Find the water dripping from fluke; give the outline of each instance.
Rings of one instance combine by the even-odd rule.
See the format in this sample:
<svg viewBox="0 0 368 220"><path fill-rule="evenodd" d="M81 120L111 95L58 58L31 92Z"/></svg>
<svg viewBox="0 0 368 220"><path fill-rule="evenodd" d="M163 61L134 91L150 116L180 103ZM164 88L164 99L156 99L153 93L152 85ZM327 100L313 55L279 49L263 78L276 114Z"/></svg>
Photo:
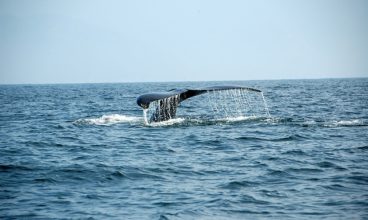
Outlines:
<svg viewBox="0 0 368 220"><path fill-rule="evenodd" d="M214 119L253 117L264 117L269 118L271 117L266 100L262 91L257 89L239 86L215 86L211 87L208 87L196 89L175 89L165 92L143 94L137 98L137 104L143 108L143 114L145 125L159 122L163 122L175 119L178 112L179 112L187 116L185 118L195 115L195 113L204 114L209 114ZM179 107L183 101L198 95L202 95L195 99L191 99L190 105L185 107L182 109Z"/></svg>

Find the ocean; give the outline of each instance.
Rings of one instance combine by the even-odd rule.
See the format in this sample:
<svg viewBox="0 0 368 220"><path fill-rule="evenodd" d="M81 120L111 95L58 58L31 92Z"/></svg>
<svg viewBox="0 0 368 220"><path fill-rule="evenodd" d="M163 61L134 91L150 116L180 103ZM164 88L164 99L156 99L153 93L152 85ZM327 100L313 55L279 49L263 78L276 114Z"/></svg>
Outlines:
<svg viewBox="0 0 368 220"><path fill-rule="evenodd" d="M368 78L350 79L287 80L253 81L140 83L81 84L29 85L0 85L0 219L368 219ZM139 95L156 91L165 91L175 88L197 88L216 85L240 85L259 89L263 91L269 114L247 114L246 109L240 109L241 116L235 117L218 115L206 100L201 101L204 94L183 102L177 117L166 122L145 124L142 110L135 102ZM234 101L230 98L217 100L226 107Z"/></svg>

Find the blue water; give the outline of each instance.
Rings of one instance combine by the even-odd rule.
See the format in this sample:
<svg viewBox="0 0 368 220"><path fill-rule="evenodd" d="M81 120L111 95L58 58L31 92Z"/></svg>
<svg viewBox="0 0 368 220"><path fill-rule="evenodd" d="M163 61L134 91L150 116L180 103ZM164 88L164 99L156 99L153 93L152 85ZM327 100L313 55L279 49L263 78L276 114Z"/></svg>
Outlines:
<svg viewBox="0 0 368 220"><path fill-rule="evenodd" d="M263 219L368 219L368 79L357 79L289 80L271 81L103 84L29 85L0 85L0 218L49 219L81 219ZM271 116L212 119L206 116L213 114L205 105L200 108L192 108L190 100L183 104L182 115L166 123L145 126L141 110L136 104L136 97L147 92L168 90L174 88L213 86L233 84L263 89ZM186 110L197 114L186 114Z"/></svg>

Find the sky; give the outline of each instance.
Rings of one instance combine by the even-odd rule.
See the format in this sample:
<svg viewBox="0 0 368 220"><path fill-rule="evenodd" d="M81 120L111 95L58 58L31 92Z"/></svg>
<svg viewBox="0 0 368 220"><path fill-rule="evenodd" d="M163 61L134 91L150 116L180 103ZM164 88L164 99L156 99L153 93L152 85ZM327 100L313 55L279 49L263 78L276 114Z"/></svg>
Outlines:
<svg viewBox="0 0 368 220"><path fill-rule="evenodd" d="M116 82L195 81L293 79L355 77L368 77L368 0L221 0L156 0L115 0L0 0L0 84L47 83L91 83Z"/></svg>

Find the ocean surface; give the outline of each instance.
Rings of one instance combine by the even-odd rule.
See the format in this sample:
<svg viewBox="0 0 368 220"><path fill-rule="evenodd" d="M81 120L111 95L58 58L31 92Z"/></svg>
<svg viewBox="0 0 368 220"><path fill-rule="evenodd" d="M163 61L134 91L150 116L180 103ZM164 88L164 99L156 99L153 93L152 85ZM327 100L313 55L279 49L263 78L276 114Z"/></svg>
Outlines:
<svg viewBox="0 0 368 220"><path fill-rule="evenodd" d="M262 81L99 84L22 85L0 85L0 219L368 219L368 78L356 79L288 80ZM142 110L136 103L136 98L142 94L155 91L164 91L175 88L194 88L215 85L241 85L263 90L270 114L247 115L245 109L239 117L219 116L204 99L206 94L192 98L182 103L176 119L157 123L145 124ZM234 101L230 98L219 100L226 106Z"/></svg>

